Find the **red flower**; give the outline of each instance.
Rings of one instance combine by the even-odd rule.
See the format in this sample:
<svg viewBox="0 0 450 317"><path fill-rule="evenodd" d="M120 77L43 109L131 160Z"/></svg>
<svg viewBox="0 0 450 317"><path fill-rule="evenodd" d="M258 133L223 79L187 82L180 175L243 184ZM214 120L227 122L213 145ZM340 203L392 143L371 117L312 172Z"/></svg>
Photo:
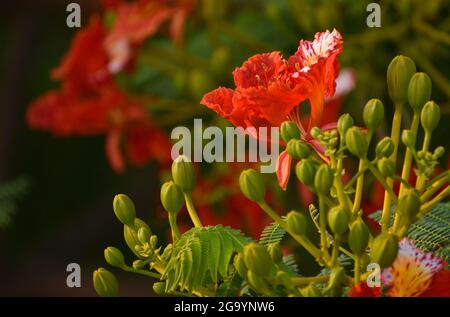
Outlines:
<svg viewBox="0 0 450 317"><path fill-rule="evenodd" d="M193 4L193 0L179 0L175 1L159 0L141 0L131 3L123 2L117 6L117 14L114 25L111 31L108 35L104 43L110 59L109 68L110 72L115 73L122 70L131 57L134 47L140 45L143 41L157 33L165 22L170 22L170 33L172 38L175 42L179 42L183 33L186 16L192 10Z"/></svg>
<svg viewBox="0 0 450 317"><path fill-rule="evenodd" d="M210 108L237 126L244 127L264 127L279 126L284 120L291 120L297 123L302 133L302 139L312 145L323 156L323 149L310 135L310 129L315 126L321 125L323 116L324 98L333 96L335 91L335 80L339 70L337 58L342 49L342 38L338 31L331 32L317 33L313 42L301 41L297 52L287 61L283 60L279 52L259 54L252 57L233 72L236 89L219 88L205 95L200 103ZM277 163L277 174L279 182L282 188L286 186L290 172L291 157L286 152L282 152ZM299 106L301 102L309 98L311 105L311 116L306 130L301 120ZM334 123L322 128L327 129L336 128Z"/></svg>
<svg viewBox="0 0 450 317"><path fill-rule="evenodd" d="M349 297L380 297L381 295L381 288L379 287L369 287L366 282L360 282L359 284L351 288L348 294Z"/></svg>

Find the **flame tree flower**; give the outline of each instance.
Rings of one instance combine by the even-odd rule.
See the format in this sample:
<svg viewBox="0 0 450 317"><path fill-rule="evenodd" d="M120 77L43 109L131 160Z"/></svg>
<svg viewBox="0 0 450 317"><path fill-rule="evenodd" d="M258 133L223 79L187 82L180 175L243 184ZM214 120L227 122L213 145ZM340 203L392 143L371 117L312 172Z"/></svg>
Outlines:
<svg viewBox="0 0 450 317"><path fill-rule="evenodd" d="M203 97L201 103L215 111L235 125L243 128L252 127L267 127L280 126L282 122L287 120L294 121L300 129L302 140L311 144L318 153L323 157L324 149L318 142L311 137L310 130L316 126L321 126L324 112L324 100L334 95L336 86L335 81L339 71L339 65L337 57L342 51L343 41L341 35L337 30L316 33L313 41L301 40L297 52L286 61L279 52L275 52L255 55L245 62L241 67L234 70L233 74L236 90L222 87L210 92ZM286 187L290 171L291 159L286 150L280 154L277 164L277 175L282 188ZM300 117L300 103L306 100L310 100L311 112L309 123L305 126ZM323 130L332 129L337 126L332 123L325 126Z"/></svg>

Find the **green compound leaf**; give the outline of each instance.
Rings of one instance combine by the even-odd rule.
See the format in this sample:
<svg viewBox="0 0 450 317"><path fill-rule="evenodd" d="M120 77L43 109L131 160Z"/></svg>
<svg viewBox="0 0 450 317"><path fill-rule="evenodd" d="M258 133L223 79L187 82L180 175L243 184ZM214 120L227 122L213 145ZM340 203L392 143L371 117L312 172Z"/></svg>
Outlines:
<svg viewBox="0 0 450 317"><path fill-rule="evenodd" d="M407 236L412 239L417 247L425 251L432 252L436 255L443 258L447 263L450 259L450 202L445 203L439 203L422 218L411 226L408 232ZM381 218L381 211L377 211L369 216L379 222ZM393 206L391 214L391 225L393 221L395 206L394 208Z"/></svg>
<svg viewBox="0 0 450 317"><path fill-rule="evenodd" d="M286 232L280 225L275 222L265 227L260 236L259 243L263 245L268 245L274 243L280 243L286 234ZM284 220L285 218L283 215L282 219Z"/></svg>
<svg viewBox="0 0 450 317"><path fill-rule="evenodd" d="M166 269L161 279L166 281L166 292L171 293L178 289L191 293L195 290L201 288L206 281L212 281L216 285L220 279L227 283L237 283L236 279L229 276L229 265L234 253L243 251L244 246L252 240L244 236L240 231L218 225L199 228L193 228L183 234L179 240L175 243L171 257L168 262ZM225 291L228 287L224 284L223 288L225 293L231 292L231 290Z"/></svg>

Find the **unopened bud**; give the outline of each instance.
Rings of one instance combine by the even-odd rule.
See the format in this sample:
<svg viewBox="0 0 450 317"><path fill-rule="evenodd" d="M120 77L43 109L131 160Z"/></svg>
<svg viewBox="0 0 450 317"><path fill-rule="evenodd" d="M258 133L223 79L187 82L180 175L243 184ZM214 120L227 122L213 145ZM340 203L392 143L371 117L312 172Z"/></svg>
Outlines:
<svg viewBox="0 0 450 317"><path fill-rule="evenodd" d="M341 137L344 138L347 131L349 129L352 127L353 127L354 121L351 115L347 113L341 115L339 119L337 124L337 128Z"/></svg>
<svg viewBox="0 0 450 317"><path fill-rule="evenodd" d="M134 221L136 215L134 203L132 201L129 197L123 194L119 194L114 197L113 204L113 209L116 216L122 224L131 225L135 222Z"/></svg>
<svg viewBox="0 0 450 317"><path fill-rule="evenodd" d="M384 107L381 101L377 99L370 99L366 104L363 111L363 118L366 126L369 130L373 130L377 128L382 122L384 117Z"/></svg>
<svg viewBox="0 0 450 317"><path fill-rule="evenodd" d="M383 139L379 141L377 145L375 150L376 156L377 158L386 157L390 157L394 151L395 147L394 143L390 137L384 137Z"/></svg>
<svg viewBox="0 0 450 317"><path fill-rule="evenodd" d="M431 96L431 92L432 86L430 77L425 73L419 72L414 74L411 79L409 83L408 90L408 100L411 107L416 111L420 111L427 101L429 101Z"/></svg>
<svg viewBox="0 0 450 317"><path fill-rule="evenodd" d="M323 194L328 194L333 184L333 180L334 176L333 170L327 165L326 164L322 164L318 169L315 176L314 181L314 186L318 193Z"/></svg>
<svg viewBox="0 0 450 317"><path fill-rule="evenodd" d="M442 146L437 147L434 151L433 154L433 155L435 159L439 159L441 157L445 154L445 148Z"/></svg>
<svg viewBox="0 0 450 317"><path fill-rule="evenodd" d="M395 174L396 166L395 168L395 163L393 160L386 158L381 158L377 163L377 167L381 174L385 177L391 177Z"/></svg>
<svg viewBox="0 0 450 317"><path fill-rule="evenodd" d="M138 218L135 218L133 226L125 225L124 226L124 239L127 245L130 249L136 256L140 257L139 253L136 250L136 246L141 244L139 240L137 235L139 228L144 227L149 231L151 232L151 231L147 224L143 221Z"/></svg>
<svg viewBox="0 0 450 317"><path fill-rule="evenodd" d="M311 151L310 147L303 142L304 141L293 139L292 139L288 142L287 146L287 150L289 155L295 159L303 159L308 157L311 155Z"/></svg>
<svg viewBox="0 0 450 317"><path fill-rule="evenodd" d="M359 256L364 253L367 248L369 240L369 230L367 226L362 219L358 219L350 226L350 230L349 234L348 241L350 248L354 254Z"/></svg>
<svg viewBox="0 0 450 317"><path fill-rule="evenodd" d="M308 186L309 186L313 185L314 181L315 174L317 169L317 164L311 159L304 159L302 160L296 164L296 168L295 170L297 178L304 184Z"/></svg>
<svg viewBox="0 0 450 317"><path fill-rule="evenodd" d="M300 132L298 127L296 123L291 121L284 121L281 126L280 133L282 138L285 142L289 142L292 139L300 139Z"/></svg>
<svg viewBox="0 0 450 317"><path fill-rule="evenodd" d="M304 215L299 212L295 211L292 211L287 214L286 220L286 224L289 230L293 233L302 236L306 234L307 228L307 221Z"/></svg>
<svg viewBox="0 0 450 317"><path fill-rule="evenodd" d="M431 133L437 126L440 120L440 109L438 105L434 102L432 101L428 101L424 106L421 113L421 122L422 126L426 132Z"/></svg>
<svg viewBox="0 0 450 317"><path fill-rule="evenodd" d="M367 139L366 134L356 127L353 127L348 130L345 136L345 139L348 150L354 155L359 158L363 158L366 156L368 149L368 143Z"/></svg>
<svg viewBox="0 0 450 317"><path fill-rule="evenodd" d="M173 161L171 172L172 170L172 176L175 184L176 184L181 188L183 192L189 193L193 191L195 187L196 179L194 168L192 162L185 156L180 156Z"/></svg>
<svg viewBox="0 0 450 317"><path fill-rule="evenodd" d="M156 294L161 296L166 294L165 293L166 286L166 282L157 282L153 284L153 290Z"/></svg>
<svg viewBox="0 0 450 317"><path fill-rule="evenodd" d="M349 211L345 208L341 206L336 206L329 210L327 217L328 223L331 229L335 234L339 234L339 235L344 233L347 231L350 218L350 211Z"/></svg>
<svg viewBox="0 0 450 317"><path fill-rule="evenodd" d="M397 256L398 250L398 240L396 236L392 234L388 233L382 233L375 238L372 243L371 248L371 256L372 262L379 264L381 268L385 268L390 266L394 261Z"/></svg>
<svg viewBox="0 0 450 317"><path fill-rule="evenodd" d="M264 246L257 243L251 243L244 246L243 257L244 261L247 268L252 271L256 274L262 277L266 277L270 274L272 267L272 261L270 256L267 250Z"/></svg>
<svg viewBox="0 0 450 317"><path fill-rule="evenodd" d="M112 266L115 267L122 268L125 264L124 257L121 251L118 249L114 247L107 247L104 251L104 256L107 263Z"/></svg>
<svg viewBox="0 0 450 317"><path fill-rule="evenodd" d="M249 199L256 202L260 202L264 200L265 192L265 187L263 179L260 173L252 169L247 169L240 174L239 182L242 193Z"/></svg>
<svg viewBox="0 0 450 317"><path fill-rule="evenodd" d="M413 220L416 215L417 215L419 211L421 206L421 202L419 194L413 189L406 189L402 194L398 202L398 208L399 214L405 217L410 220Z"/></svg>
<svg viewBox="0 0 450 317"><path fill-rule="evenodd" d="M99 268L93 272L93 282L94 288L97 294L102 297L114 297L118 296L119 291L119 287L118 282L116 278L112 273L107 270L103 268Z"/></svg>
<svg viewBox="0 0 450 317"><path fill-rule="evenodd" d="M408 88L410 80L416 71L416 66L413 60L405 56L399 55L393 59L388 67L387 74L387 82L388 86L389 94L392 100L396 102L406 102L408 98Z"/></svg>
<svg viewBox="0 0 450 317"><path fill-rule="evenodd" d="M312 128L310 133L313 138L318 139L322 135L322 131L317 127L314 127Z"/></svg>
<svg viewBox="0 0 450 317"><path fill-rule="evenodd" d="M138 241L142 244L148 243L150 239L151 235L151 233L146 227L142 227L138 229L137 235Z"/></svg>
<svg viewBox="0 0 450 317"><path fill-rule="evenodd" d="M181 188L172 181L170 181L163 184L161 188L160 196L162 204L165 210L171 213L178 213L181 209L184 203L184 197Z"/></svg>

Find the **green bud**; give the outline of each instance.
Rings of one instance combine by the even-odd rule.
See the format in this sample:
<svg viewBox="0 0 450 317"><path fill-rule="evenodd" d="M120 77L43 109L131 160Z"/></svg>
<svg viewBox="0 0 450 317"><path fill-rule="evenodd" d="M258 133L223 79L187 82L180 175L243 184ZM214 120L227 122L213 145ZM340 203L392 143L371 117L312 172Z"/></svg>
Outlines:
<svg viewBox="0 0 450 317"><path fill-rule="evenodd" d="M138 229L137 235L138 241L142 244L148 243L150 239L151 235L151 233L146 227L142 227Z"/></svg>
<svg viewBox="0 0 450 317"><path fill-rule="evenodd" d="M181 209L184 203L184 197L181 188L172 181L170 181L163 184L161 188L160 196L162 204L165 210L169 212L169 213L173 213L177 214Z"/></svg>
<svg viewBox="0 0 450 317"><path fill-rule="evenodd" d="M97 294L102 297L114 297L118 296L119 291L119 287L118 282L116 278L112 273L107 270L103 268L99 268L93 272L93 282L94 288Z"/></svg>
<svg viewBox="0 0 450 317"><path fill-rule="evenodd" d="M156 235L152 235L150 238L150 242L149 242L151 247L154 249L156 248L158 241L158 237Z"/></svg>
<svg viewBox="0 0 450 317"><path fill-rule="evenodd" d="M347 113L346 113L342 115L341 115L339 119L337 124L337 128L341 137L344 137L348 129L349 129L354 126L354 121L351 115Z"/></svg>
<svg viewBox="0 0 450 317"><path fill-rule="evenodd" d="M296 168L295 170L297 178L304 184L308 186L312 186L314 182L314 178L316 173L317 165L312 159L304 159L302 160L296 164Z"/></svg>
<svg viewBox="0 0 450 317"><path fill-rule="evenodd" d="M136 246L141 244L138 239L137 233L138 233L139 228L144 227L151 232L151 231L147 224L143 221L138 218L135 218L134 224L133 226L125 225L124 226L124 239L127 245L130 249L136 256L140 257L139 253L135 250Z"/></svg>
<svg viewBox="0 0 450 317"><path fill-rule="evenodd" d="M329 210L327 217L329 226L334 233L339 235L344 233L347 231L350 218L350 212L345 208L341 206L336 206Z"/></svg>
<svg viewBox="0 0 450 317"><path fill-rule="evenodd" d="M379 170L381 174L385 177L391 177L395 174L396 166L395 168L395 163L393 160L386 158L381 158L377 163L378 170Z"/></svg>
<svg viewBox="0 0 450 317"><path fill-rule="evenodd" d="M136 215L134 203L132 201L129 197L123 194L119 194L114 197L113 204L113 209L116 216L119 220L122 223L128 225L133 224Z"/></svg>
<svg viewBox="0 0 450 317"><path fill-rule="evenodd" d="M394 261L397 255L398 251L398 240L396 236L392 234L388 233L382 233L375 238L372 243L371 248L371 256L372 262L379 264L381 268L385 268L390 266Z"/></svg>
<svg viewBox="0 0 450 317"><path fill-rule="evenodd" d="M377 99L370 99L366 104L363 111L363 118L366 126L369 130L373 130L377 128L382 122L384 117L384 107L381 101Z"/></svg>
<svg viewBox="0 0 450 317"><path fill-rule="evenodd" d="M322 297L323 295L321 292L314 284L310 284L310 285L300 290L301 294L305 297Z"/></svg>
<svg viewBox="0 0 450 317"><path fill-rule="evenodd" d="M183 155L176 158L172 164L172 176L175 184L181 188L183 192L189 193L194 190L196 181L196 177L193 165L190 159Z"/></svg>
<svg viewBox="0 0 450 317"><path fill-rule="evenodd" d="M405 217L410 220L413 220L416 215L417 215L419 211L421 206L421 202L419 194L413 189L406 189L402 194L398 202L398 210L399 214Z"/></svg>
<svg viewBox="0 0 450 317"><path fill-rule="evenodd" d="M166 282L157 282L153 284L153 291L158 295L162 296L166 294L165 290L166 288Z"/></svg>
<svg viewBox="0 0 450 317"><path fill-rule="evenodd" d="M318 139L322 135L322 131L317 127L314 127L312 128L310 133L313 138Z"/></svg>
<svg viewBox="0 0 450 317"><path fill-rule="evenodd" d="M104 251L104 256L107 263L112 266L115 267L122 268L125 264L124 257L121 251L118 249L114 247L107 247Z"/></svg>
<svg viewBox="0 0 450 317"><path fill-rule="evenodd" d="M143 268L145 265L144 261L140 260L135 260L134 262L133 260L132 266L133 268L138 270Z"/></svg>
<svg viewBox="0 0 450 317"><path fill-rule="evenodd" d="M436 128L440 120L440 109L438 105L434 102L432 101L428 101L424 106L421 113L421 122L423 129L429 133L430 133Z"/></svg>
<svg viewBox="0 0 450 317"><path fill-rule="evenodd" d="M401 137L402 141L405 145L407 147L413 149L415 146L415 138L411 130L403 130Z"/></svg>
<svg viewBox="0 0 450 317"><path fill-rule="evenodd" d="M322 164L318 169L315 176L314 181L314 186L318 193L323 194L328 194L333 184L333 179L334 175L333 171L328 165L324 164Z"/></svg>
<svg viewBox="0 0 450 317"><path fill-rule="evenodd" d="M249 199L256 202L260 202L264 200L265 192L265 187L263 179L260 173L252 169L248 169L241 172L239 180L240 188L243 194Z"/></svg>
<svg viewBox="0 0 450 317"><path fill-rule="evenodd" d="M162 255L161 254L161 258L165 261L168 261L170 258L172 254L173 249L173 245L172 244L168 244L165 248Z"/></svg>
<svg viewBox="0 0 450 317"><path fill-rule="evenodd" d="M286 121L282 123L281 127L280 132L282 139L286 142L288 142L293 139L300 139L300 132L298 127L296 123L291 121Z"/></svg>
<svg viewBox="0 0 450 317"><path fill-rule="evenodd" d="M393 154L395 147L394 143L390 137L384 137L383 139L379 141L377 145L375 151L377 159L378 158L385 157L389 157Z"/></svg>
<svg viewBox="0 0 450 317"><path fill-rule="evenodd" d="M293 139L292 139L288 142L287 146L287 150L289 155L295 159L303 159L308 157L312 154L310 147L303 142L304 141Z"/></svg>
<svg viewBox="0 0 450 317"><path fill-rule="evenodd" d="M262 277L266 277L270 274L272 267L272 261L270 256L267 250L264 246L257 243L251 243L244 246L243 256L244 262L246 266L249 270Z"/></svg>
<svg viewBox="0 0 450 317"><path fill-rule="evenodd" d="M354 254L359 256L363 254L367 248L369 240L369 229L365 223L362 219L358 219L350 226L350 230L348 238L348 241L350 248Z"/></svg>
<svg viewBox="0 0 450 317"><path fill-rule="evenodd" d="M236 270L242 278L246 279L248 270L244 262L243 257L239 252L234 258L233 263L233 264Z"/></svg>
<svg viewBox="0 0 450 317"><path fill-rule="evenodd" d="M281 264L283 259L283 254L279 243L272 243L267 246L267 249L272 260L275 264Z"/></svg>
<svg viewBox="0 0 450 317"><path fill-rule="evenodd" d="M414 74L411 79L409 83L408 90L408 100L410 105L413 109L417 111L421 110L425 103L430 100L431 96L431 92L432 86L430 77L425 73L419 72Z"/></svg>
<svg viewBox="0 0 450 317"><path fill-rule="evenodd" d="M387 74L387 82L388 86L389 94L392 100L396 102L406 102L408 98L408 87L410 80L416 71L416 67L414 61L408 57L400 55L393 59L388 67Z"/></svg>
<svg viewBox="0 0 450 317"><path fill-rule="evenodd" d="M445 148L442 146L438 146L440 147L437 147L434 151L433 155L435 159L439 159L441 157L445 154Z"/></svg>
<svg viewBox="0 0 450 317"><path fill-rule="evenodd" d="M354 155L359 158L363 158L366 156L368 149L368 143L367 138L365 133L358 128L356 127L351 127L347 132L345 136L346 145L347 145L349 151Z"/></svg>
<svg viewBox="0 0 450 317"><path fill-rule="evenodd" d="M288 213L285 221L288 228L292 233L302 236L306 234L307 230L307 221L304 215L299 212L293 210Z"/></svg>

